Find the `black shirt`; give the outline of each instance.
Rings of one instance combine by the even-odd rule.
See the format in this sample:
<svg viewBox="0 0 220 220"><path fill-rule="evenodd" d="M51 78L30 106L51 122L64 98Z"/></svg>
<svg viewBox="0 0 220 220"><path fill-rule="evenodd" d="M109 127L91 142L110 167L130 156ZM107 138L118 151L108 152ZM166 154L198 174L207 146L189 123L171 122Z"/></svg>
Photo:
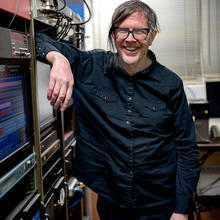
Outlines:
<svg viewBox="0 0 220 220"><path fill-rule="evenodd" d="M198 161L199 150L196 144L194 125L185 95L181 79L174 73L156 61L155 57L152 52L147 53L153 61L151 66L131 77L120 66L116 54L102 50L83 51L65 43L57 42L42 34L36 34L36 48L38 57L43 60L46 54L51 50L59 51L67 57L71 65L75 83L73 93L74 104L76 109L77 129L76 134L77 144L73 167L74 176L105 198L114 203L127 208L158 207L174 201L176 206L174 211L178 213L187 213L191 199L197 183L200 169Z"/></svg>

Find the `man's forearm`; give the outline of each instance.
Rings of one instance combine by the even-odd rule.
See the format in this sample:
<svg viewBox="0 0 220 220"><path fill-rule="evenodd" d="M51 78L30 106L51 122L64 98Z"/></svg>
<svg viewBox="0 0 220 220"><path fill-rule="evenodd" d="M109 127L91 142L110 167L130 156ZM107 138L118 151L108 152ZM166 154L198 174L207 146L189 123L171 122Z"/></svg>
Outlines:
<svg viewBox="0 0 220 220"><path fill-rule="evenodd" d="M56 51L51 51L47 53L46 58L46 59L48 62L49 63L53 65L55 62L60 60L60 61L64 62L68 62L67 58L63 55L60 53Z"/></svg>

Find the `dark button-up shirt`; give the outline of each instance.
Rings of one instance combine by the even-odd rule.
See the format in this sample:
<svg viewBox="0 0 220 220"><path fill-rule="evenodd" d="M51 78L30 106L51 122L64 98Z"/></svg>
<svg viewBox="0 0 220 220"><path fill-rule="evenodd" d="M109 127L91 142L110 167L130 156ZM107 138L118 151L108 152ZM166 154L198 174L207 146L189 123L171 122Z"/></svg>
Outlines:
<svg viewBox="0 0 220 220"><path fill-rule="evenodd" d="M147 54L154 60L151 66L133 76L128 75L126 71L121 68L116 54L102 50L82 51L68 44L54 41L45 35L36 34L36 48L39 59L44 59L46 54L50 51L58 51L66 56L71 65L75 83L73 93L74 104L76 109L77 129L76 135L77 141L73 173L76 177L105 198L124 207L138 208L145 207L158 207L173 201L176 205L174 212L186 213L188 209L199 176L198 150L195 140L195 132L192 118L185 95L181 79L174 73L156 61L155 55L151 51Z"/></svg>

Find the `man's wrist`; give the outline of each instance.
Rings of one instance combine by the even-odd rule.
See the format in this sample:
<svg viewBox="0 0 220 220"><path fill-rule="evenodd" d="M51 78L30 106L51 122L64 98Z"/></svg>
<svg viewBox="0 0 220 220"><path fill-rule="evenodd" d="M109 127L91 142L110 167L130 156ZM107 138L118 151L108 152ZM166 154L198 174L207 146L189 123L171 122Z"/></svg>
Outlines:
<svg viewBox="0 0 220 220"><path fill-rule="evenodd" d="M170 219L171 220L188 220L188 216L190 216L188 214L178 213L173 213Z"/></svg>
<svg viewBox="0 0 220 220"><path fill-rule="evenodd" d="M46 58L47 60L50 64L54 64L57 60L61 59L65 59L66 61L66 57L64 56L60 53L56 51L50 51L46 54Z"/></svg>

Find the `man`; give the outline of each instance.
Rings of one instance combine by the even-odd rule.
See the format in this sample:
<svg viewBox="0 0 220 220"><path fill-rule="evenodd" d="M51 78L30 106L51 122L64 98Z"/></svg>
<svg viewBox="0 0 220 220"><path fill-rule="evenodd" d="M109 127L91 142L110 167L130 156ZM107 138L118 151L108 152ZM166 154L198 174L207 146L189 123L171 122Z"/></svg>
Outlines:
<svg viewBox="0 0 220 220"><path fill-rule="evenodd" d="M77 143L73 167L73 175L99 194L97 207L101 219L114 220L186 220L191 207L192 198L198 179L199 172L198 151L195 140L195 131L190 111L188 107L181 79L176 74L157 62L155 56L152 51L148 50L152 43L158 30L157 17L154 11L142 1L132 0L123 3L114 11L109 36L110 43L117 49L117 53L107 52L102 50L82 51L68 44L56 42L45 35L36 34L36 45L37 53L40 58L46 58L48 62L52 64L51 75L48 91L48 98L53 106L62 110L66 108L69 100L73 94L74 103L76 110L77 128L76 135ZM74 88L72 93L74 75Z"/></svg>

